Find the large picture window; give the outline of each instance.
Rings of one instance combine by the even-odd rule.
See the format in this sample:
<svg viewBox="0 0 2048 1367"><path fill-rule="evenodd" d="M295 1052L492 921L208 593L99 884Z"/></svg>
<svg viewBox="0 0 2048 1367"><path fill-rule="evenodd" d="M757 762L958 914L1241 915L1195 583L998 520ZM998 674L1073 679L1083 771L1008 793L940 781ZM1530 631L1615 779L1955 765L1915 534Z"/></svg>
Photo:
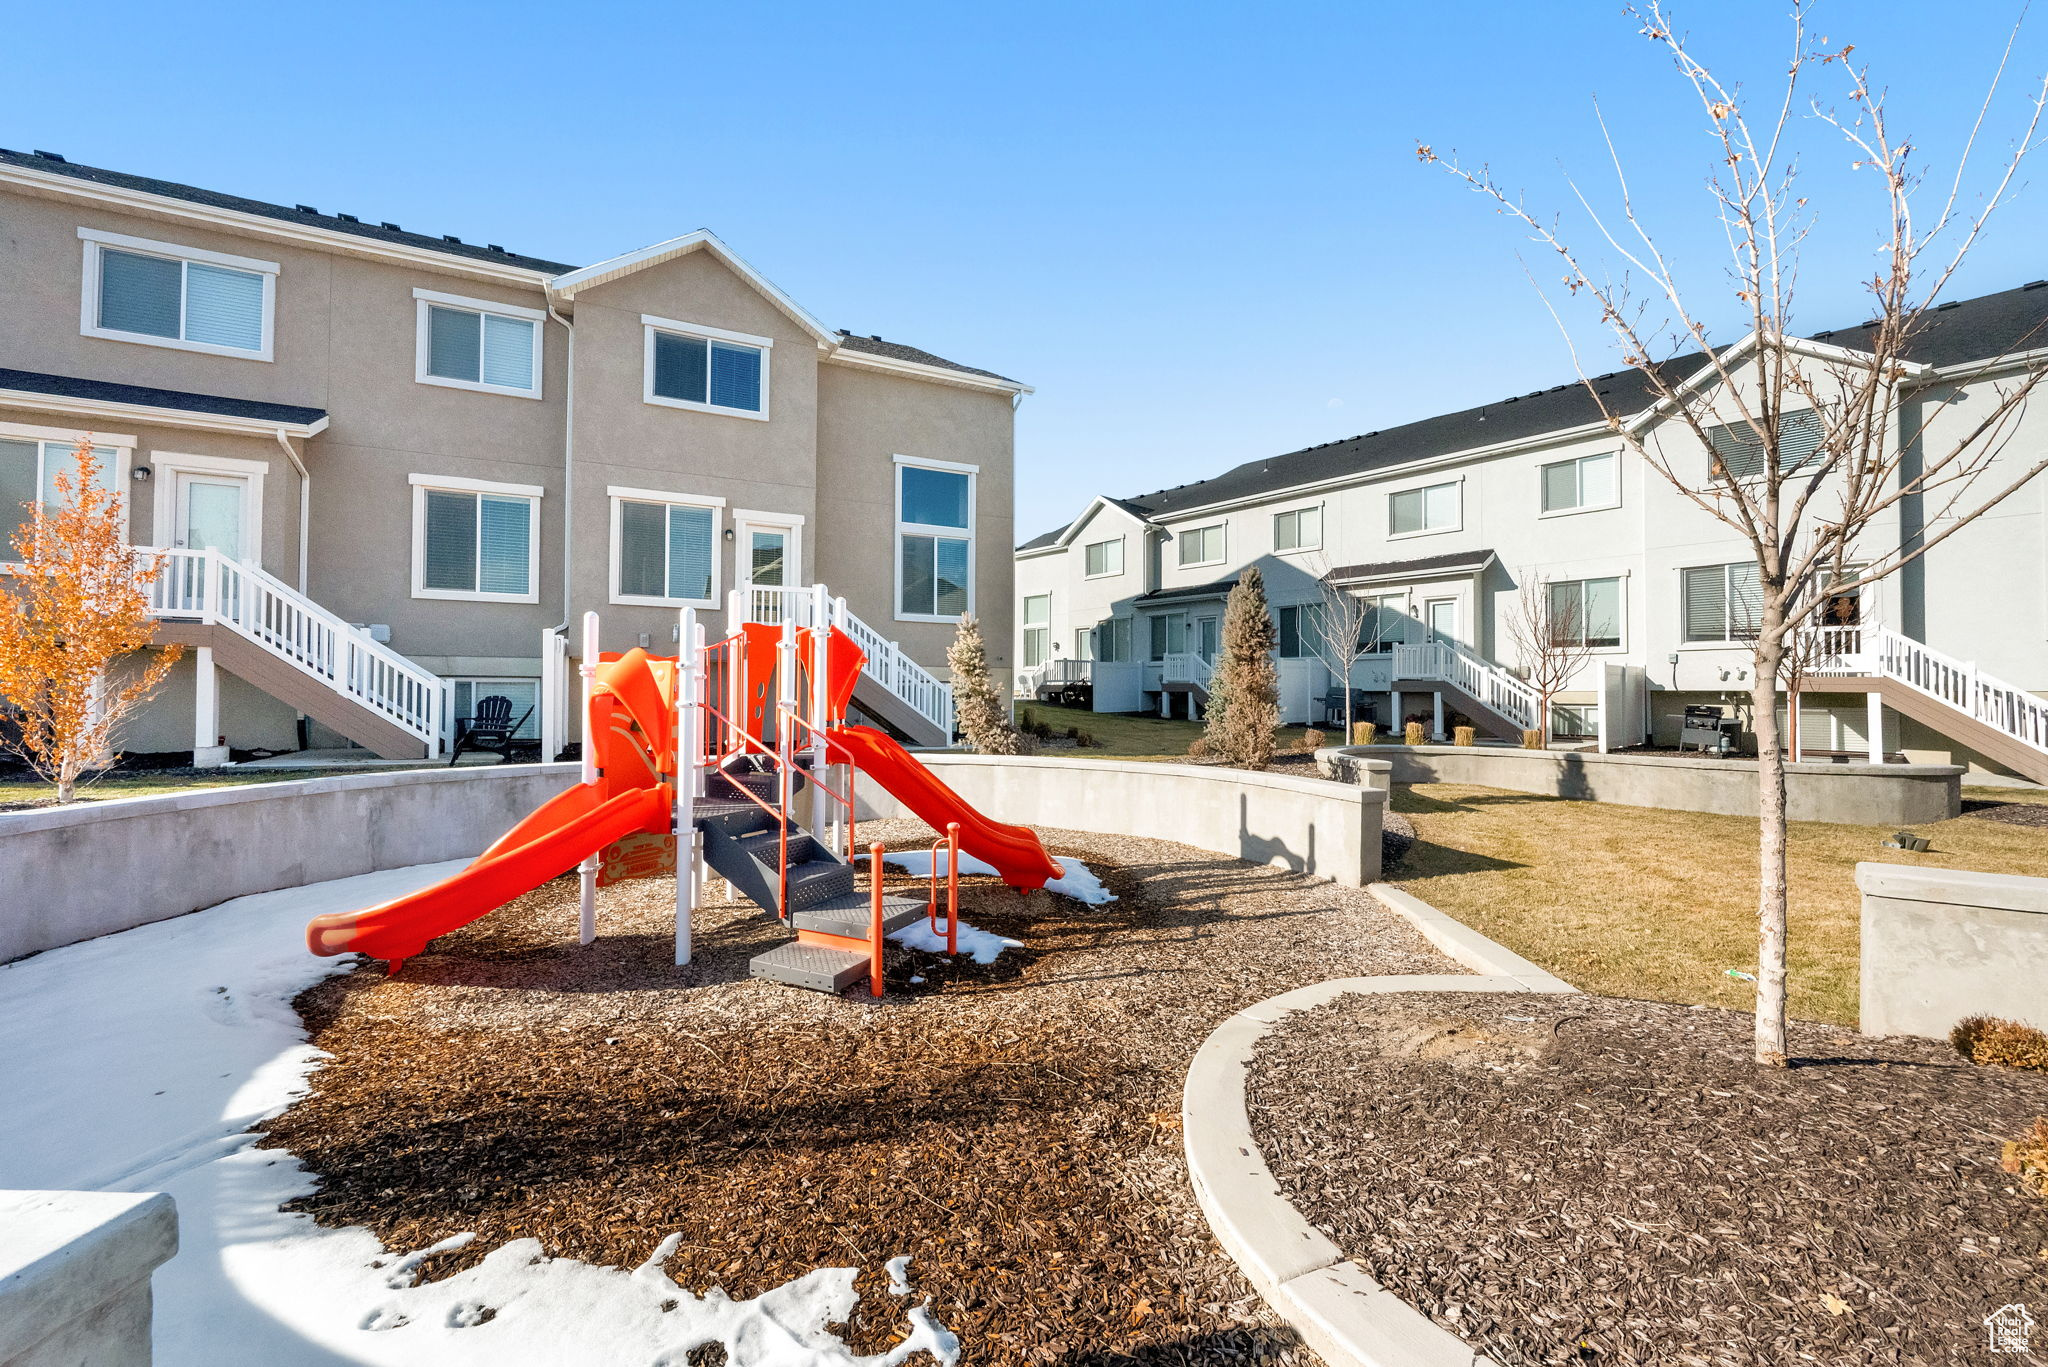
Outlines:
<svg viewBox="0 0 2048 1367"><path fill-rule="evenodd" d="M1225 525L1219 524L1188 529L1178 533L1178 564L1183 567L1190 567L1221 564L1225 558Z"/></svg>
<svg viewBox="0 0 2048 1367"><path fill-rule="evenodd" d="M14 547L16 535L31 518L30 504L56 505L59 499L54 479L60 474L71 475L75 470L76 441L0 438L0 562L12 562L16 555ZM94 446L96 483L107 492L118 492L119 450L110 446Z"/></svg>
<svg viewBox="0 0 2048 1367"><path fill-rule="evenodd" d="M1542 512L1555 513L1614 507L1619 503L1616 456L1612 453L1603 453L1544 465L1541 469L1542 487Z"/></svg>
<svg viewBox="0 0 2048 1367"><path fill-rule="evenodd" d="M754 419L767 419L769 407L769 362L773 339L643 315L645 338L645 401L651 404Z"/></svg>
<svg viewBox="0 0 2048 1367"><path fill-rule="evenodd" d="M897 467L898 618L906 620L954 621L973 610L973 532L975 467L899 460Z"/></svg>
<svg viewBox="0 0 2048 1367"><path fill-rule="evenodd" d="M537 603L538 508L542 490L537 487L414 475L414 597Z"/></svg>
<svg viewBox="0 0 2048 1367"><path fill-rule="evenodd" d="M662 606L715 606L718 589L718 552L723 503L715 498L612 487L612 600L617 603Z"/></svg>
<svg viewBox="0 0 2048 1367"><path fill-rule="evenodd" d="M82 330L85 335L265 361L271 361L276 263L80 228L85 254Z"/></svg>
<svg viewBox="0 0 2048 1367"><path fill-rule="evenodd" d="M1683 632L1686 642L1749 641L1755 637L1762 607L1758 567L1754 562L1686 568L1681 571Z"/></svg>

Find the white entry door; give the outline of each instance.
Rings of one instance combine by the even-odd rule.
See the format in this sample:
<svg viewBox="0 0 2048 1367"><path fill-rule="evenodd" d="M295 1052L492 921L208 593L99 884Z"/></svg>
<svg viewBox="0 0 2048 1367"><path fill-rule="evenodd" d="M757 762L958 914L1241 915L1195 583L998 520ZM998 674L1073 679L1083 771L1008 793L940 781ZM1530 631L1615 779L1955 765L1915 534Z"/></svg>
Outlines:
<svg viewBox="0 0 2048 1367"><path fill-rule="evenodd" d="M1425 620L1430 641L1456 644L1459 638L1458 603L1457 599L1432 599L1425 602Z"/></svg>
<svg viewBox="0 0 2048 1367"><path fill-rule="evenodd" d="M198 550L217 550L232 561L245 559L247 541L246 521L248 481L240 476L180 471L173 474L175 481L175 546Z"/></svg>
<svg viewBox="0 0 2048 1367"><path fill-rule="evenodd" d="M736 563L735 576L741 588L793 588L802 586L800 550L801 518L793 515L776 515L735 510Z"/></svg>

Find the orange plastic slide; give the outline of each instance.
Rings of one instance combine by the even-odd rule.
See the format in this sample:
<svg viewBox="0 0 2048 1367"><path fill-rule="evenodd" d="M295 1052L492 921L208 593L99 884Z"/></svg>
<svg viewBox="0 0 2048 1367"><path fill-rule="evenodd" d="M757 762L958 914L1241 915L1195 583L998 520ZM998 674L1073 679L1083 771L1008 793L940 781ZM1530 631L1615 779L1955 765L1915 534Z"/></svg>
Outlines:
<svg viewBox="0 0 2048 1367"><path fill-rule="evenodd" d="M307 925L307 944L314 954L328 956L356 952L387 960L392 972L434 938L477 919L568 870L615 841L637 832L670 833L673 797L651 755L658 754L667 734L662 683L649 656L637 650L598 666L591 732L603 778L596 784L580 784L552 798L521 821L463 870L432 886L360 912L323 915Z"/></svg>
<svg viewBox="0 0 2048 1367"><path fill-rule="evenodd" d="M924 822L942 833L952 821L960 824L960 849L995 868L1004 881L1023 892L1064 877L1065 869L1049 855L1030 828L993 821L964 801L886 732L851 724L830 729L828 759L835 761L845 758L871 776Z"/></svg>

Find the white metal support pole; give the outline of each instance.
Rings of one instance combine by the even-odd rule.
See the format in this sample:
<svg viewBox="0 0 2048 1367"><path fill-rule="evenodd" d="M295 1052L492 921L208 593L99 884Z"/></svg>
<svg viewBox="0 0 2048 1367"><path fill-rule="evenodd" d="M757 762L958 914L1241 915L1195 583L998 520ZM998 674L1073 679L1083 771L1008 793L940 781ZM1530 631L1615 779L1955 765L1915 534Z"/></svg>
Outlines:
<svg viewBox="0 0 2048 1367"><path fill-rule="evenodd" d="M1884 728L1884 709L1882 695L1878 690L1873 689L1866 694L1868 759L1872 765L1885 763Z"/></svg>
<svg viewBox="0 0 2048 1367"><path fill-rule="evenodd" d="M1432 692L1433 708L1433 726L1432 735L1436 740L1441 741L1445 738L1443 696L1440 689Z"/></svg>
<svg viewBox="0 0 2048 1367"><path fill-rule="evenodd" d="M828 599L824 585L814 585L812 592L812 662L809 710L811 767L810 830L821 839L825 838L828 815L825 781L827 777L825 734L828 704L827 666L829 646Z"/></svg>
<svg viewBox="0 0 2048 1367"><path fill-rule="evenodd" d="M777 648L777 696L775 745L777 760L779 804L782 820L787 823L792 812L794 791L793 764L795 750L793 717L798 704L797 675L796 626L793 613L784 613L781 628L781 638Z"/></svg>
<svg viewBox="0 0 2048 1367"><path fill-rule="evenodd" d="M540 709L542 753L543 762L552 762L563 748L566 713L563 696L566 680L562 671L564 642L561 633L552 628L543 628L541 634L541 691Z"/></svg>
<svg viewBox="0 0 2048 1367"><path fill-rule="evenodd" d="M698 669L701 663L695 609L685 607L679 613L676 691L674 792L675 882L675 965L684 966L691 960L693 915L699 900L698 835L694 813L702 751Z"/></svg>
<svg viewBox="0 0 2048 1367"><path fill-rule="evenodd" d="M599 618L596 611L588 611L583 618L582 648L579 671L583 681L583 718L580 772L581 783L589 785L597 783L599 776L594 735L591 726L592 701L599 651ZM578 866L580 891L579 944L592 944L595 937L595 901L599 858L594 852Z"/></svg>
<svg viewBox="0 0 2048 1367"><path fill-rule="evenodd" d="M228 758L220 745L218 680L212 647L202 646L195 650L193 765L200 768L217 767Z"/></svg>

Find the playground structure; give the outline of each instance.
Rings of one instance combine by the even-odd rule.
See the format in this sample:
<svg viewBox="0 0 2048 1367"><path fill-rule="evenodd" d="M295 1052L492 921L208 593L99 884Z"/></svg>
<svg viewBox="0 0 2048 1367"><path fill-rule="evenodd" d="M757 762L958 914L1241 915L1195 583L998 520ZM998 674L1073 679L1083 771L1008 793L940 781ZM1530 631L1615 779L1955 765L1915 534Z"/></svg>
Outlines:
<svg viewBox="0 0 2048 1367"><path fill-rule="evenodd" d="M601 655L597 612L583 618L584 729L581 782L537 808L453 877L364 911L318 917L307 928L308 947L317 955L358 952L386 960L394 973L433 938L467 924L574 867L580 875L579 942L595 940L597 888L633 878L672 877L675 883L675 963L690 962L692 922L713 873L792 931L795 938L752 959L753 975L835 994L865 977L872 995L882 995L886 936L924 917L953 953L957 937L957 863L961 851L990 864L1009 885L1026 892L1064 873L1029 829L992 821L963 801L890 735L846 721L847 708L868 658L858 642L829 620L827 590L819 584L803 611L781 611L779 622L742 622L724 639L710 642L694 608L679 611L677 656L657 658L642 648ZM856 779L863 772L944 837L934 843L930 885L924 900L884 892L882 843L859 851ZM868 886L861 890L855 862L865 853ZM939 850L947 851L942 917Z"/></svg>

